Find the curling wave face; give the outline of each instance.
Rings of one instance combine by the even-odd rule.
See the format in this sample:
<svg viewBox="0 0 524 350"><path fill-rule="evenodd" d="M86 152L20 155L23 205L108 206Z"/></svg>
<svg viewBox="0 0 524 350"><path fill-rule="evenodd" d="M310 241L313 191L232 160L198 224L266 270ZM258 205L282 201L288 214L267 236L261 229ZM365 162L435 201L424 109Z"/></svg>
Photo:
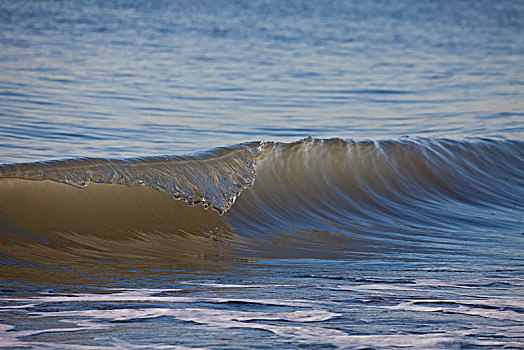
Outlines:
<svg viewBox="0 0 524 350"><path fill-rule="evenodd" d="M231 148L221 148L202 153L197 156L177 157L179 156L151 157L125 160L113 159L85 158L37 163L16 164L0 167L0 178L17 178L29 180L50 180L67 184L82 188L87 186L90 182L99 183L120 184L132 187L143 185L168 193L176 199L180 199L187 202L191 205L202 203L206 209L210 206L221 214L229 209L240 192L253 184L256 164L262 154L263 145L260 141L238 145Z"/></svg>
<svg viewBox="0 0 524 350"><path fill-rule="evenodd" d="M440 139L410 139L356 142L337 139L321 140L308 138L291 144L251 142L185 157L175 156L119 160L82 158L70 160L0 166L0 233L3 237L0 249L4 264L15 265L28 261L57 266L56 254L67 255L67 262L106 259L124 261L187 262L191 259L210 261L252 258L310 258L359 259L385 255L391 257L432 253L449 254L474 252L475 243L492 239L498 235L521 236L524 204L524 143L520 141L479 139L463 141Z"/></svg>

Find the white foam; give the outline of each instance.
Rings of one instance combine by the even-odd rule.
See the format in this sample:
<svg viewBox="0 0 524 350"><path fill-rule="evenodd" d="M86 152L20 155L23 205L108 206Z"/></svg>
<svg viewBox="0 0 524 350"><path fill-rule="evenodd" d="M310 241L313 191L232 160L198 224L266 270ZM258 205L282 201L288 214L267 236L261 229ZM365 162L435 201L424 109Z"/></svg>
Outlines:
<svg viewBox="0 0 524 350"><path fill-rule="evenodd" d="M1 306L0 305L0 310L17 309L24 309L33 307L37 304L32 303L30 304L13 305Z"/></svg>
<svg viewBox="0 0 524 350"><path fill-rule="evenodd" d="M475 301L468 300L463 302L470 304L471 305L464 305L460 304L460 301L454 300L439 300L430 299L426 300L408 301L392 306L388 305L380 306L374 306L379 308L393 310L424 312L442 312L467 315L474 316L478 316L488 318L513 321L518 322L524 322L524 314L516 312L512 310L495 309L488 309L476 307L472 305ZM419 305L422 303L448 303L453 303L453 306L439 305Z"/></svg>
<svg viewBox="0 0 524 350"><path fill-rule="evenodd" d="M68 343L63 343L59 344L55 342L48 343L39 341L33 341L29 342L20 340L21 338L46 333L76 332L81 331L94 331L107 328L107 324L87 322L79 324L74 328L53 328L37 330L29 330L17 331L13 325L0 324L0 347L18 347L27 348L27 347L44 349L45 348L54 349L58 348L77 349L81 350L86 349L100 350L123 349L150 349L152 345L139 345L128 343L127 341L113 337L104 338L109 345L102 346L102 345L89 346L84 344L80 345ZM186 350L190 348L182 346L162 345L154 345L154 349L163 349ZM201 349L192 347L191 349Z"/></svg>
<svg viewBox="0 0 524 350"><path fill-rule="evenodd" d="M445 331L423 334L349 334L342 330L331 328L329 321L343 314L329 311L330 307L336 306L336 310L344 307L338 303L320 300L292 299L288 300L274 299L199 297L192 297L172 295L157 295L162 292L177 292L177 289L130 289L108 294L41 295L37 297L21 299L5 298L0 300L25 304L2 306L0 311L8 312L12 309L26 312L26 318L54 317L63 322L73 324L74 327L16 331L13 326L0 324L0 345L6 347L24 346L31 345L40 346L38 342L25 343L20 338L43 333L89 331L120 327L108 322L129 322L135 320L171 317L177 320L195 322L195 326L215 332L222 329L239 328L265 330L286 341L301 341L324 342L342 347L353 346L386 347L445 348L459 348L466 345L495 347L508 346L518 347L515 342L484 339L485 334L495 334L518 339L522 334L522 329L516 326L483 328L478 330L472 327L466 331L449 332ZM482 317L524 323L524 314L505 308L522 307L523 302L520 298L494 297L487 298L470 296L461 299L440 299L430 298L403 301L396 305L372 304L374 305L358 306L378 310L395 310L432 313L437 312ZM378 293L396 293L400 291L418 291L425 294L426 290L410 286L386 284L365 284L361 285L339 286L338 291L357 291L374 295ZM48 303L65 303L70 304L76 302L85 303L114 302L114 309L90 309L46 312L32 310L36 305ZM220 305L229 302L251 303L287 307L270 312L231 310ZM106 344L112 344L107 348L141 348L110 338ZM129 302L141 307L133 308L119 308L119 302ZM215 308L200 307L194 303L213 303ZM137 303L156 303L155 307L147 308ZM67 344L69 348L76 348Z"/></svg>
<svg viewBox="0 0 524 350"><path fill-rule="evenodd" d="M28 308L43 303L60 303L83 302L147 302L170 303L187 303L191 304L196 303L226 303L230 302L259 304L277 306L300 307L309 307L313 304L323 305L330 303L325 301L301 299L262 299L240 298L191 297L181 296L170 296L154 295L163 291L148 289L135 289L131 290L126 290L114 293L102 294L91 294L85 293L66 295L43 295L36 297L11 299L13 298L0 298L0 301L5 301L10 302L15 301L29 303L25 305L15 306L19 308Z"/></svg>
<svg viewBox="0 0 524 350"><path fill-rule="evenodd" d="M300 310L289 312L254 312L214 309L192 308L175 309L171 308L140 308L138 309L119 309L97 310L80 310L48 312L37 312L29 313L33 316L42 317L56 317L60 318L73 317L80 317L100 319L106 319L114 321L128 321L134 319L144 319L168 316L199 323L221 322L234 320L239 321L264 320L278 320L298 322L314 322L325 321L341 315L323 310Z"/></svg>

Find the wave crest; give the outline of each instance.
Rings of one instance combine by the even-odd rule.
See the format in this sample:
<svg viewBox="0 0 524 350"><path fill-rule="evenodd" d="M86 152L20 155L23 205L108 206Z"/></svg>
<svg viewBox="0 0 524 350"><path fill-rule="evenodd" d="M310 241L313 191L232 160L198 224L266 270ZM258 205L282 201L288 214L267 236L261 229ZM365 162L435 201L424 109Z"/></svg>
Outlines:
<svg viewBox="0 0 524 350"><path fill-rule="evenodd" d="M84 158L55 161L6 165L0 166L0 178L16 178L28 180L50 180L84 188L91 182L100 183L120 184L130 186L148 186L158 190L166 192L176 199L184 200L191 206L201 203L206 209L210 207L216 210L221 215L231 207L240 193L245 189L253 185L255 177L255 168L258 161L265 153L267 147L261 142L252 142L229 147L219 148L193 156L179 156L147 157L131 159L118 159Z"/></svg>

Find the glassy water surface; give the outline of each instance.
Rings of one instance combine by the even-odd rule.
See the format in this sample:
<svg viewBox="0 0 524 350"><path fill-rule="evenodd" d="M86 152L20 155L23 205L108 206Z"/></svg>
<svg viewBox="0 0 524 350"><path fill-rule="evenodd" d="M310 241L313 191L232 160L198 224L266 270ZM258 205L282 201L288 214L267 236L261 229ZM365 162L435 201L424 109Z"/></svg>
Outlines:
<svg viewBox="0 0 524 350"><path fill-rule="evenodd" d="M0 2L0 346L12 348L356 348L524 348L524 285L523 275L524 223L524 7L520 2L463 1L248 1L70 2L25 0Z"/></svg>

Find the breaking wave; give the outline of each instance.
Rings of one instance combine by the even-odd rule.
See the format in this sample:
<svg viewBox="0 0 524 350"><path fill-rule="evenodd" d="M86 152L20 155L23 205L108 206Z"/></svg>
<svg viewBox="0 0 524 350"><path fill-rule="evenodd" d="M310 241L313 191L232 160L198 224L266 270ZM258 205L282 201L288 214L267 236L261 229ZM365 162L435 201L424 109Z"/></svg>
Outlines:
<svg viewBox="0 0 524 350"><path fill-rule="evenodd" d="M218 261L228 258L292 257L323 258L363 258L379 254L393 256L432 251L449 252L466 249L477 240L488 240L501 234L519 237L523 231L524 187L524 141L477 139L470 140L412 139L356 142L338 139L321 140L309 138L293 143L253 142L215 149L195 155L115 159L87 158L0 166L0 252L4 264L15 265L28 261L56 266L56 254L68 255L66 260L101 259L163 261L186 261L190 258Z"/></svg>
<svg viewBox="0 0 524 350"><path fill-rule="evenodd" d="M202 153L197 156L181 156L148 157L133 159L117 159L83 158L58 161L9 165L0 167L0 178L16 178L28 180L50 180L67 184L82 188L86 187L90 182L97 183L120 184L132 187L144 185L162 191L166 192L176 199L180 199L187 202L191 205L202 203L206 209L210 206L221 214L229 209L241 191L253 184L256 164L262 154L263 144L259 142L238 145L230 148L221 148Z"/></svg>

